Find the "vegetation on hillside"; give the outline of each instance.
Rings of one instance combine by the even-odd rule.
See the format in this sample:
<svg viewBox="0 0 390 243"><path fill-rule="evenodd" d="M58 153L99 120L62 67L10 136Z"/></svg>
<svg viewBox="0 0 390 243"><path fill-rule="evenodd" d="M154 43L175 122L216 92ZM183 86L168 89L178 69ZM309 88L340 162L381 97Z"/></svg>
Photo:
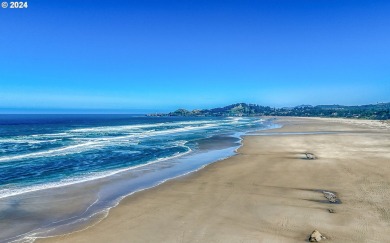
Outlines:
<svg viewBox="0 0 390 243"><path fill-rule="evenodd" d="M262 106L254 104L239 103L219 108L196 110L191 111L183 109L179 109L173 112L166 114L153 114L160 116L287 116L310 117L335 117L350 118L373 119L383 120L390 119L390 103L381 103L369 105L355 106L329 105L319 105L317 106L305 105L289 108L272 108L268 106Z"/></svg>

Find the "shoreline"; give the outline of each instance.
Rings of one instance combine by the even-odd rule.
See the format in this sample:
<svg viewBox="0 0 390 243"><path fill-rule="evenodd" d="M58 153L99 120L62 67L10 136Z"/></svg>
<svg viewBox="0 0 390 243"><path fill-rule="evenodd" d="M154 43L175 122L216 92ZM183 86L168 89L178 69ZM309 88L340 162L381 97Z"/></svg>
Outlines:
<svg viewBox="0 0 390 243"><path fill-rule="evenodd" d="M191 148L184 143L183 146L187 148L188 150L184 152L173 155L169 157L161 157L143 164L141 164L129 167L110 170L103 173L101 172L97 172L89 177L72 178L71 180L66 180L58 182L53 183L48 185L34 185L25 189L14 192L12 191L4 193L0 195L0 199L18 196L24 194L46 190L71 186L74 185L92 182L96 180L104 179L108 177L114 176L118 174L122 174L142 167L148 166L169 160L173 160L182 157L186 156L194 152ZM229 137L236 138L241 141L241 136L248 132L239 132L231 135L226 135ZM259 131L266 129L273 129L274 124L272 123L267 125L267 127L259 129ZM81 129L73 129L76 130L92 130L97 128L83 128ZM46 153L44 152L36 152L39 153ZM5 159L9 160L9 158L3 158ZM139 127L143 125L137 125ZM205 150L211 150L210 148ZM236 147L235 145L231 147Z"/></svg>
<svg viewBox="0 0 390 243"><path fill-rule="evenodd" d="M101 187L104 194L107 194L107 186L112 189L113 195L119 196L113 200L109 198L110 204L101 209L101 201L107 201L107 196L101 198L99 196L85 205L85 211L71 217L62 219L27 232L22 234L5 239L5 241L19 242L23 239L29 241L36 239L50 237L82 231L104 220L111 209L116 207L123 199L139 192L156 187L168 181L199 171L209 164L234 156L237 152L237 150L242 144L242 135L247 132L237 132L230 134L218 135L214 140L210 148L206 147L187 155L185 154L174 160L160 163L149 163L138 167L150 167L149 170L156 170L160 166L163 172L158 175L155 172L151 172L152 176L146 176L147 179L135 178L132 185L130 179L126 176L133 176L128 173L111 176L107 176L99 180L95 180L79 183L72 186L69 192L70 187L66 185L57 188L57 192L50 193L53 189L42 190L38 191L39 197L43 197L42 200L38 199L33 201L29 200L30 193L20 194L27 199L20 202L23 204L27 203L32 205L39 204L45 205L49 203L52 210L55 208L60 211L67 210L71 212L79 209L81 207L73 203L65 207L51 204L49 198L55 198L54 204L57 200L60 205L64 203L60 201L68 201L67 194L79 202L79 195L84 194L80 191L85 191L85 197L84 201L92 196L87 195ZM269 129L276 125L271 123L258 131ZM122 186L123 182L116 182L122 178L128 182L126 187ZM97 212L95 208L100 208ZM6 226L8 222L3 222ZM113 182L108 178L112 178ZM65 224L60 223L65 221Z"/></svg>
<svg viewBox="0 0 390 243"><path fill-rule="evenodd" d="M237 166L238 161L243 158L236 158L244 156L246 151L254 142L259 143L259 137L254 134L249 136L244 136L243 144L238 150L238 154L223 160L214 162L203 167L203 168L189 174L161 183L157 186L139 192L126 197L118 203L119 205L111 209L107 217L99 223L82 231L54 237L38 239L35 242L86 242L92 240L96 242L103 242L107 240L114 240L114 242L126 242L126 239L130 239L135 242L151 242L153 237L144 233L148 230L132 230L132 233L124 231L123 226L119 228L119 234L116 229L113 232L113 225L135 224L137 222L128 222L128 219L133 219L136 212L125 213L130 210L137 211L136 208L146 210L140 203L153 204L150 198L155 198L155 204L167 207L167 205L157 201L167 201L167 199L163 192L169 192L174 194L169 187L181 188L181 184L187 185L187 193L181 196L186 196L197 193L196 187L201 186L197 182L201 178L207 176L207 180L202 183L207 185L210 181L214 183L212 176L214 170L225 169L222 167ZM343 132L351 132L353 137L360 132L379 132L376 130L382 128L367 128L367 120L356 124L350 124L350 121L338 121L321 118L277 118L278 121L285 124L282 128L260 131L261 133L270 134L275 131L282 132L308 132L316 130L322 131L332 125L332 129L336 130L334 134L311 134L310 136L316 137L321 136L340 136ZM161 229L157 233L165 236L157 240L164 242L176 242L174 235L164 226L165 230ZM275 239L282 239L286 240L286 238L268 233L265 236L266 242L281 242ZM170 209L171 214L166 215L168 225L172 222L169 220L172 216L179 217L177 207L172 206ZM201 222L187 219L185 221L192 225L191 229L197 229L202 226ZM208 207L203 201L194 204L192 207L208 211ZM145 220L145 224L142 228L156 229L156 224L149 220ZM160 218L163 212L157 213L153 215L145 211L144 217L151 218L155 217ZM224 197L226 188L222 187L213 191L216 194ZM261 242L261 238L245 236L248 242L252 242L255 238ZM257 165L251 165L242 172L251 174L246 169L252 169ZM243 240L242 235L240 233L233 235L237 239ZM304 137L308 134L293 134L292 137ZM223 235L217 234L212 240L220 240ZM274 140L286 139L287 136L279 135ZM202 195L203 200L212 200L209 195ZM186 242L192 242L191 238L185 237L181 239ZM278 186L270 183L274 190L284 190L283 188L275 189ZM184 200L178 195L170 195L178 200ZM214 231L218 232L225 227L218 227ZM306 235L302 235L300 239L304 239L310 232L306 232ZM232 229L241 230L236 224ZM240 189L247 190L248 184ZM368 123L376 124L375 121L368 121ZM267 159L274 159L271 154ZM242 219L243 222L251 220L248 219ZM327 233L332 238L338 238ZM199 237L194 237L194 241L199 239ZM297 242L303 242L294 237ZM289 207L284 205L283 210ZM202 210L197 213L202 215ZM177 225L173 221L172 226ZM215 228L214 224L209 227ZM261 207L256 209L262 211ZM226 242L237 242L235 240ZM267 135L267 139L271 137ZM185 218L186 213L183 213ZM388 129L386 133L388 136ZM321 157L318 161L322 160ZM233 204L232 206L238 206ZM230 216L229 218L235 218ZM296 242L291 240L290 242Z"/></svg>

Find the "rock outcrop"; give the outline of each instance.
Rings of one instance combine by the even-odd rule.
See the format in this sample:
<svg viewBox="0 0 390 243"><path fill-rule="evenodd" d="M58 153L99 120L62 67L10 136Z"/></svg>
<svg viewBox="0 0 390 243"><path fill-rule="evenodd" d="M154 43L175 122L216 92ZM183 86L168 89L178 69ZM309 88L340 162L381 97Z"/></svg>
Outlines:
<svg viewBox="0 0 390 243"><path fill-rule="evenodd" d="M322 239L326 239L318 230L314 230L310 236L309 241L312 242L318 242L322 240Z"/></svg>
<svg viewBox="0 0 390 243"><path fill-rule="evenodd" d="M336 203L337 201L337 197L334 193L325 191L323 191L324 197L328 199L328 201L332 203Z"/></svg>
<svg viewBox="0 0 390 243"><path fill-rule="evenodd" d="M314 154L305 152L306 158L310 160L316 159L316 156Z"/></svg>

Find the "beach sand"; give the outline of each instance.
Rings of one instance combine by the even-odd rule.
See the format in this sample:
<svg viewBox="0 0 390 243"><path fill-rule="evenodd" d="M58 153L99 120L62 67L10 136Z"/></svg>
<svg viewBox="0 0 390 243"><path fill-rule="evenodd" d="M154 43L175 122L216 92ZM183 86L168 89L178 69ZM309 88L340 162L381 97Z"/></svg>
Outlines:
<svg viewBox="0 0 390 243"><path fill-rule="evenodd" d="M306 242L312 230L317 229L327 238L324 242L390 242L390 136L389 123L356 120L308 118L276 118L277 122L284 124L283 128L259 132L259 136L246 136L236 156L214 163L195 173L169 181L157 187L137 193L122 200L118 206L112 209L107 217L96 225L85 230L62 236L37 240L37 242L113 242L268 242ZM329 203L323 194L324 190L336 193L340 203ZM313 153L317 158L313 160L305 159L305 152ZM323 132L315 134L300 134L308 132ZM335 213L330 213L328 209L333 209Z"/></svg>

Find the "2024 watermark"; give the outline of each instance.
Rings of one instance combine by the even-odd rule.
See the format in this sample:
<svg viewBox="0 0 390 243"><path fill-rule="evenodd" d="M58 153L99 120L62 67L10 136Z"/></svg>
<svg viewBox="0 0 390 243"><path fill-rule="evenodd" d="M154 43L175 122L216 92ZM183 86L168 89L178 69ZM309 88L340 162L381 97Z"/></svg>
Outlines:
<svg viewBox="0 0 390 243"><path fill-rule="evenodd" d="M3 8L20 9L24 9L28 8L28 2L7 2L5 1L1 3L1 7Z"/></svg>

